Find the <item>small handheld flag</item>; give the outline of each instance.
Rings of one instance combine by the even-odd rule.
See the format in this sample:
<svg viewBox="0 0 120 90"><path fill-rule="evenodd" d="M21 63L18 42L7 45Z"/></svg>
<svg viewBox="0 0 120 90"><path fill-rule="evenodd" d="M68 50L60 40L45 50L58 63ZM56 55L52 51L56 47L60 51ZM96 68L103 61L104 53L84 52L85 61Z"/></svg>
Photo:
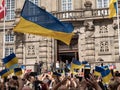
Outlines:
<svg viewBox="0 0 120 90"><path fill-rule="evenodd" d="M22 69L20 68L16 68L15 67L14 72L16 76L22 75Z"/></svg>
<svg viewBox="0 0 120 90"><path fill-rule="evenodd" d="M4 64L5 64L5 67L9 69L12 67L14 67L12 66L18 64L18 59L14 53L13 53L8 56L2 59Z"/></svg>
<svg viewBox="0 0 120 90"><path fill-rule="evenodd" d="M10 73L8 69L3 69L5 70L0 71L0 74L1 78L7 77Z"/></svg>

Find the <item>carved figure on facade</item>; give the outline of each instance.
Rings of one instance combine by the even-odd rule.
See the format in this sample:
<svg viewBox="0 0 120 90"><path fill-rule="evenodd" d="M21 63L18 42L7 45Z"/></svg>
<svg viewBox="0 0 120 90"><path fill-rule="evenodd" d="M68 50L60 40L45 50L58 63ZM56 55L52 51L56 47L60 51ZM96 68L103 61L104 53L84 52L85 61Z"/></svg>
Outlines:
<svg viewBox="0 0 120 90"><path fill-rule="evenodd" d="M17 10L16 8L15 15L16 15L15 18L15 23L14 21L13 25L17 25L17 23L18 23L20 19L20 15L21 9L19 7Z"/></svg>
<svg viewBox="0 0 120 90"><path fill-rule="evenodd" d="M113 23L113 28L114 30L118 29L118 24L117 23Z"/></svg>
<svg viewBox="0 0 120 90"><path fill-rule="evenodd" d="M84 24L85 30L86 38L89 37L90 37L94 34L95 30L95 25L94 27L93 23L85 21Z"/></svg>
<svg viewBox="0 0 120 90"><path fill-rule="evenodd" d="M17 49L18 47L21 43L24 44L25 40L25 35L22 33L20 33L14 32L14 34L16 37L15 41L16 47Z"/></svg>
<svg viewBox="0 0 120 90"><path fill-rule="evenodd" d="M86 10L91 10L92 4L92 2L88 0L84 3L84 5L86 8Z"/></svg>

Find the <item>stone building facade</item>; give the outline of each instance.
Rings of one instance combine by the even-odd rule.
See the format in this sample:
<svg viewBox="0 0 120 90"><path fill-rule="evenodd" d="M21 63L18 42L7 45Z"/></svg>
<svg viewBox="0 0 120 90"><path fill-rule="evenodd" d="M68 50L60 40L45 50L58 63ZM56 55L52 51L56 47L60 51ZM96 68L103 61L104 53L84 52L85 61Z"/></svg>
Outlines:
<svg viewBox="0 0 120 90"><path fill-rule="evenodd" d="M33 67L35 63L39 63L41 60L43 63L44 69L50 69L50 66L57 61L59 61L61 66L63 66L63 62L66 63L70 63L70 61L74 58L78 59L81 61L85 60L90 62L91 64L95 65L95 64L99 65L100 63L104 63L115 64L119 63L119 35L117 18L116 17L112 18L108 18L109 14L109 0L30 0L39 6L45 9L56 17L60 20L64 22L70 22L72 23L74 27L74 31L73 31L75 34L72 39L70 45L68 46L63 43L59 41L53 40L55 39L45 37L28 34L24 34L13 32L13 28L19 20L20 16L20 12L24 3L24 0L6 0L6 6L8 6L5 24L3 18L0 22L0 45L1 43L0 51L6 53L1 53L0 56L1 60L5 55L11 54L9 53L14 52L19 59L20 66L22 64L26 65L28 69L32 69L32 71L34 67ZM5 34L3 33L4 29L5 30ZM4 28L5 25L5 29Z"/></svg>

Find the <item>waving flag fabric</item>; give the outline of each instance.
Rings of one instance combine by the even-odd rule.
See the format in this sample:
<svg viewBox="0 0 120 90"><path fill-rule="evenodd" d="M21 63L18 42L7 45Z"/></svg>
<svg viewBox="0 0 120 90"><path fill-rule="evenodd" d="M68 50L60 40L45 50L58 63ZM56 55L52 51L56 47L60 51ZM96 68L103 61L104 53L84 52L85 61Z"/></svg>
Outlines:
<svg viewBox="0 0 120 90"><path fill-rule="evenodd" d="M83 65L88 64L88 61L82 61L82 63Z"/></svg>
<svg viewBox="0 0 120 90"><path fill-rule="evenodd" d="M0 19L4 18L5 15L4 14L6 13L5 9L6 11L5 6L5 1L3 0L1 5L0 8Z"/></svg>
<svg viewBox="0 0 120 90"><path fill-rule="evenodd" d="M22 69L20 68L16 68L15 67L14 72L16 76L22 75Z"/></svg>
<svg viewBox="0 0 120 90"><path fill-rule="evenodd" d="M69 45L72 37L73 35L72 30L73 32L73 27L71 23L63 23L61 22L55 17L54 16L43 9L39 7L33 3L28 0L26 0L22 10L21 13L21 17L19 22L14 29L15 32L19 32L24 33L34 34L44 36L52 37L65 43Z"/></svg>
<svg viewBox="0 0 120 90"><path fill-rule="evenodd" d="M1 78L7 77L10 73L8 69L3 69L5 70L0 71L0 74Z"/></svg>
<svg viewBox="0 0 120 90"><path fill-rule="evenodd" d="M117 11L118 7L117 4L117 0L110 0L109 9L110 12L109 17L111 18L117 16Z"/></svg>
<svg viewBox="0 0 120 90"><path fill-rule="evenodd" d="M101 72L105 71L103 70L105 69L99 66L95 66L94 75L99 76L101 76Z"/></svg>
<svg viewBox="0 0 120 90"><path fill-rule="evenodd" d="M82 63L78 60L76 60L74 59L71 64L71 70L75 69L79 69L83 67Z"/></svg>
<svg viewBox="0 0 120 90"><path fill-rule="evenodd" d="M108 69L104 70L102 73L101 71L102 78L104 83L108 84L112 76L111 71Z"/></svg>
<svg viewBox="0 0 120 90"><path fill-rule="evenodd" d="M112 74L108 67L109 66L105 66L99 67L101 66L96 66L95 68L94 75L101 76L102 76L103 82L107 84L108 84L112 76Z"/></svg>
<svg viewBox="0 0 120 90"><path fill-rule="evenodd" d="M18 64L18 59L14 53L13 53L8 56L2 59L4 64L5 64L5 67L9 69L12 67L14 68L14 65Z"/></svg>

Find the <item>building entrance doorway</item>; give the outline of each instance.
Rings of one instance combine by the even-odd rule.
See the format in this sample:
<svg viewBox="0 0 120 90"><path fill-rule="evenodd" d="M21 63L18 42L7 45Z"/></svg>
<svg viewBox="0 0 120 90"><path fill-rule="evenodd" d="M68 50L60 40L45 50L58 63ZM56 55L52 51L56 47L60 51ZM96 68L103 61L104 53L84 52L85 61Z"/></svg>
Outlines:
<svg viewBox="0 0 120 90"><path fill-rule="evenodd" d="M78 60L78 52L66 52L64 53L59 53L59 60L60 60L65 63L66 63L66 60L69 64L74 58Z"/></svg>

